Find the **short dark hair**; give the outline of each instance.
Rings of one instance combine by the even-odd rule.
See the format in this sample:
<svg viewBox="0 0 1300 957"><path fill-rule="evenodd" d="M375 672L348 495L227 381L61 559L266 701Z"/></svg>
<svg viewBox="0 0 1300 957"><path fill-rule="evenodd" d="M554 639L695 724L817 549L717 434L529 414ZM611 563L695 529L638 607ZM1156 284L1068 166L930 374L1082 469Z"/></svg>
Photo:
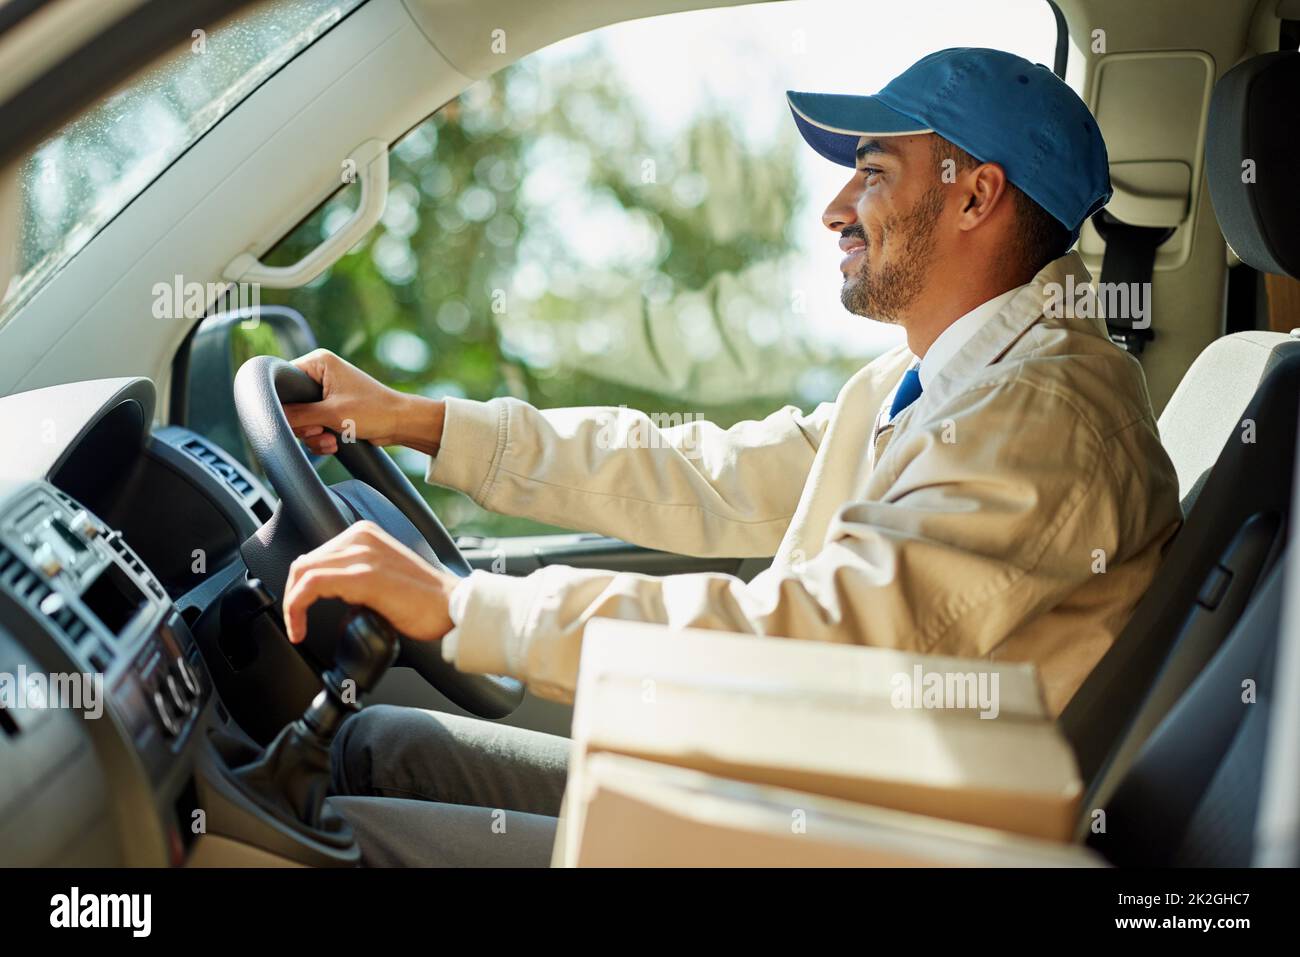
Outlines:
<svg viewBox="0 0 1300 957"><path fill-rule="evenodd" d="M1018 221L1018 250L1021 261L1035 273L1066 252L1070 244L1070 232L1065 226L1019 188L1008 181L1007 188L1013 199ZM981 164L980 160L965 150L935 133L932 143L932 151L937 164L949 159L953 160L957 171L965 171Z"/></svg>

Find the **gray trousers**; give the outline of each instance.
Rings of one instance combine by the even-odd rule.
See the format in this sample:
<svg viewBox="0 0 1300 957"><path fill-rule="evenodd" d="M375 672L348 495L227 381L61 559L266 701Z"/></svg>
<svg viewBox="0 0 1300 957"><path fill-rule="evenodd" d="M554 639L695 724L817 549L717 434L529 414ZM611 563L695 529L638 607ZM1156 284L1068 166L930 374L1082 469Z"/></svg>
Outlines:
<svg viewBox="0 0 1300 957"><path fill-rule="evenodd" d="M405 707L373 705L346 720L334 740L331 764L331 805L346 817L357 835L364 863L370 866L548 866L567 772L569 741L565 738L477 719Z"/></svg>

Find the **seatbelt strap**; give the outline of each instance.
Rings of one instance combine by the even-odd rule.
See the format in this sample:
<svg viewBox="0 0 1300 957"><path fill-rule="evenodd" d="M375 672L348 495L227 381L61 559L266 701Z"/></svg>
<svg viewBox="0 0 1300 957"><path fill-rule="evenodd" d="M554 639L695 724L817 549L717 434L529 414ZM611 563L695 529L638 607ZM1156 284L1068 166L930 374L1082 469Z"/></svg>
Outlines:
<svg viewBox="0 0 1300 957"><path fill-rule="evenodd" d="M1103 295L1106 303L1127 302L1126 315L1107 315L1106 320L1111 339L1136 356L1155 335L1151 327L1151 306L1149 293L1157 247L1173 234L1174 228L1136 226L1121 222L1103 208L1092 217L1093 225L1106 244L1101 273L1101 282L1105 290L1123 289L1123 297L1117 294Z"/></svg>

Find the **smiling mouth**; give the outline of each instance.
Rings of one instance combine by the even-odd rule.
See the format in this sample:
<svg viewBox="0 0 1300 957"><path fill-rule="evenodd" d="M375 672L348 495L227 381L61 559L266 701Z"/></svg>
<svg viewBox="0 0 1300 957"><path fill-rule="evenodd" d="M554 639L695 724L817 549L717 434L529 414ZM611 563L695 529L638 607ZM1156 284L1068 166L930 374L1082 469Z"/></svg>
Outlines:
<svg viewBox="0 0 1300 957"><path fill-rule="evenodd" d="M842 230L838 244L845 255L840 264L841 271L846 273L851 267L855 266L865 251L867 244L864 230L860 224L854 224Z"/></svg>

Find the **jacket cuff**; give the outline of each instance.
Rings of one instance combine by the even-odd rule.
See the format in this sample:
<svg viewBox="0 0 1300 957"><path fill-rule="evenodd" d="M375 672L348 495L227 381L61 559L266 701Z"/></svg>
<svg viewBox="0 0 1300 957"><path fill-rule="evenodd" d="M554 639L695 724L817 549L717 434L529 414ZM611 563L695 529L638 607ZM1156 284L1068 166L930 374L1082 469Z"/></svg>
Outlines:
<svg viewBox="0 0 1300 957"><path fill-rule="evenodd" d="M517 577L476 570L454 589L457 615L452 617L456 627L442 640L443 658L463 672L508 675L525 680L522 670L524 636L540 585L539 576Z"/></svg>
<svg viewBox="0 0 1300 957"><path fill-rule="evenodd" d="M459 490L468 495L479 505L483 504L504 448L508 419L508 406L496 400L484 402L448 397L445 401L445 417L439 453L431 458L425 477L427 482Z"/></svg>

